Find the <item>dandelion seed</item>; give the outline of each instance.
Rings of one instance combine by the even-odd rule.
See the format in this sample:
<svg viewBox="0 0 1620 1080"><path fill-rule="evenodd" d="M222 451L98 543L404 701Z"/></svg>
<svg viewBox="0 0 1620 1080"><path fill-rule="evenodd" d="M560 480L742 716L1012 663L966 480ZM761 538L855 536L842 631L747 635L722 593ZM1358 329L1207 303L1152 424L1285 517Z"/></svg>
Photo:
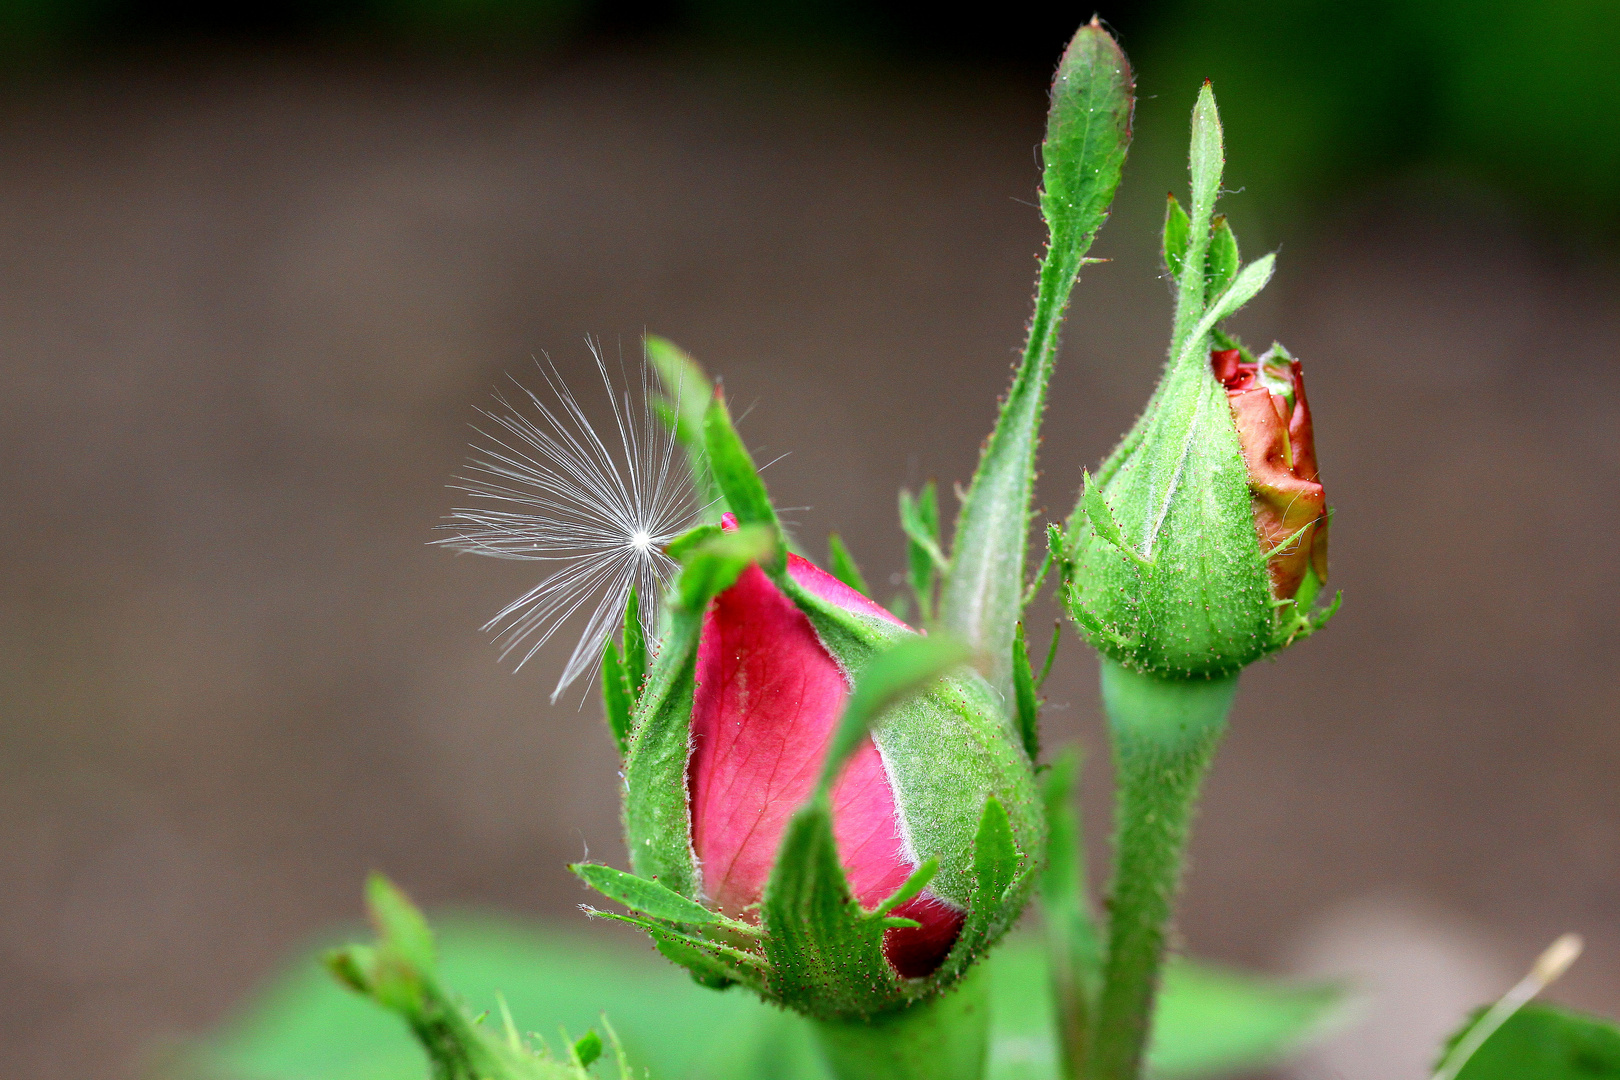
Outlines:
<svg viewBox="0 0 1620 1080"><path fill-rule="evenodd" d="M517 401L497 393L495 407L480 410L489 423L479 428L469 472L456 487L477 502L453 510L445 527L457 535L435 542L455 550L497 557L559 564L539 583L501 610L483 629L494 632L503 658L515 655L520 669L576 614L589 611L585 626L550 700L554 701L580 676L595 671L633 585L641 601L640 619L649 641L653 638L659 598L676 565L662 547L694 524L699 510L684 468L674 468L675 440L650 408L647 370L642 367L639 399L615 387L597 342L587 341L607 395L618 437L615 447L598 435L549 357L539 368L550 394L546 399L516 381Z"/></svg>

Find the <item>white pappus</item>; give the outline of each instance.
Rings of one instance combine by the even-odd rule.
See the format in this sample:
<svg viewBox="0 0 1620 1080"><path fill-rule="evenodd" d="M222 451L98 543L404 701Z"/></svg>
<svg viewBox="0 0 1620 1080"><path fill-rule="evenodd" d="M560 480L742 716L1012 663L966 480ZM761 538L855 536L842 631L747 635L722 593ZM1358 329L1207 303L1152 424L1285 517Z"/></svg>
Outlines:
<svg viewBox="0 0 1620 1080"><path fill-rule="evenodd" d="M551 696L553 704L574 680L597 669L608 638L621 620L632 585L638 592L642 625L650 643L657 625L657 604L677 564L664 553L663 546L695 524L699 510L686 469L677 461L674 437L652 411L646 366L642 367L638 401L626 376L624 390L615 387L597 342L587 341L608 399L617 436L600 437L549 358L537 366L549 392L545 397L512 378L519 395L514 399L496 392L494 405L485 409L467 472L453 487L471 497L472 505L455 508L442 527L456 534L434 543L462 552L556 564L539 583L506 606L482 628L495 633L503 658L516 655L520 669L576 614L589 611L584 629Z"/></svg>

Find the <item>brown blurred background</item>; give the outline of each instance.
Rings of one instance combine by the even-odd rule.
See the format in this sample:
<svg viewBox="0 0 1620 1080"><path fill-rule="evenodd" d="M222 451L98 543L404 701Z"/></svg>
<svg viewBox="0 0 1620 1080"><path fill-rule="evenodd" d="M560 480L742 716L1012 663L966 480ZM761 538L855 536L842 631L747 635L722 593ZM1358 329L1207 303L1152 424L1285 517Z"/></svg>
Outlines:
<svg viewBox="0 0 1620 1080"><path fill-rule="evenodd" d="M1051 7L962 26L905 9L800 3L779 23L725 5L493 7L483 22L423 3L206 17L90 2L8 9L11 76L0 92L0 514L0 1075L19 1080L129 1078L151 1044L208 1030L316 929L356 915L362 874L381 867L427 904L479 905L572 921L580 894L562 865L583 852L619 861L615 760L595 703L545 704L566 649L511 674L477 627L531 581L531 569L426 547L449 508L475 405L543 351L584 388L589 332L634 362L644 330L671 336L724 378L756 452L790 454L767 474L808 548L837 527L878 582L902 565L893 493L928 477L966 482L1020 343L1042 231L1033 203L1046 71L1083 11ZM1620 518L1620 302L1609 132L1581 58L1620 41L1601 5L1555 4L1478 28L1439 2L1395 26L1393 11L1217 14L1163 2L1115 11L1144 97L1124 192L1079 291L1047 418L1041 498L1053 517L1145 399L1163 352L1170 304L1155 257L1162 192L1182 185L1178 158L1197 78L1214 74L1230 136L1227 209L1250 253L1281 246L1280 278L1241 323L1254 342L1280 338L1306 361L1334 521L1333 575L1347 602L1329 632L1249 674L1203 812L1181 930L1189 951L1276 972L1356 974L1386 1026L1346 1036L1290 1074L1356 1080L1420 1075L1438 1035L1509 982L1560 931L1587 934L1590 950L1554 996L1620 1015L1620 744L1614 534ZM1108 812L1092 658L1070 637L1049 690L1048 742L1081 737L1093 751L1087 807L1100 865ZM1481 85L1534 100L1482 119L1452 106ZM1542 69L1498 62L1517 33L1552 58Z"/></svg>

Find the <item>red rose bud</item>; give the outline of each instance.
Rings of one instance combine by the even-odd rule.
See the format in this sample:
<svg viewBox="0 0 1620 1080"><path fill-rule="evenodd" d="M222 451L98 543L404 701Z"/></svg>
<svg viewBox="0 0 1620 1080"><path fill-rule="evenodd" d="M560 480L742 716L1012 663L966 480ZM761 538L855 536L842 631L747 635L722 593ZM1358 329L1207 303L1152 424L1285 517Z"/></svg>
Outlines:
<svg viewBox="0 0 1620 1080"><path fill-rule="evenodd" d="M717 393L703 419L706 458L734 516L675 540L665 550L683 566L667 597L661 641L626 723L624 819L633 874L582 863L575 873L636 913L625 917L649 930L659 950L711 987L742 984L776 1003L823 1021L869 1017L937 996L952 987L1016 920L1028 898L1044 854L1045 830L1029 756L1002 702L969 660L972 653L946 635L925 638L854 590L785 549L770 498Z"/></svg>
<svg viewBox="0 0 1620 1080"><path fill-rule="evenodd" d="M1274 597L1288 601L1296 596L1308 570L1313 570L1318 582L1326 580L1328 526L1325 493L1318 474L1310 412L1304 387L1301 364L1278 344L1254 361L1245 361L1239 349L1211 351L1212 372L1225 389L1233 413L1250 482L1256 527L1263 550L1271 554L1268 567Z"/></svg>
<svg viewBox="0 0 1620 1080"><path fill-rule="evenodd" d="M705 616L698 651L688 776L693 851L700 866L703 892L712 905L727 915L754 923L788 822L814 792L825 755L849 693L847 678L804 614L758 566L751 566L716 599ZM854 896L866 909L874 908L903 885L919 865L880 749L868 734L836 780L831 793L833 827L839 858ZM926 891L892 910L893 915L917 920L919 927L888 929L882 951L898 976L915 979L934 973L955 943L964 922L963 908ZM904 627L890 613L799 556L788 555L786 574L807 592L851 613Z"/></svg>

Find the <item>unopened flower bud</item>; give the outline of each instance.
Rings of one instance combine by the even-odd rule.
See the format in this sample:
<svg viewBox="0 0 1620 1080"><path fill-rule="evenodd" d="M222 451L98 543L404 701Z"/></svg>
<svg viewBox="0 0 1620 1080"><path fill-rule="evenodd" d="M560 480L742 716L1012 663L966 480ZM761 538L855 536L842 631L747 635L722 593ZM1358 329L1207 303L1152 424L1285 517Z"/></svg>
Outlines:
<svg viewBox="0 0 1620 1080"><path fill-rule="evenodd" d="M709 464L735 515L668 549L684 566L671 591L662 639L631 718L625 765L625 823L634 876L591 865L575 868L594 886L633 909L660 949L708 985L745 984L768 999L827 1021L871 1016L933 997L954 985L1021 913L1044 855L1045 829L1030 761L1014 723L963 647L944 636L925 638L854 589L782 547L774 511L718 395L704 420ZM884 696L871 688L894 685L904 657L934 656L926 673L909 675L909 690Z"/></svg>
<svg viewBox="0 0 1620 1080"><path fill-rule="evenodd" d="M693 853L701 870L703 894L720 912L754 923L786 828L794 813L810 799L848 692L847 676L817 636L807 616L755 565L715 600L705 618L698 653L688 772ZM831 790L833 832L851 892L865 908L874 908L903 885L920 863L881 750L869 734L847 763ZM883 952L898 976L920 979L938 969L963 926L965 896L954 900L928 889L891 911L893 915L918 921L919 927L888 929L883 937ZM890 613L804 559L790 553L786 573L805 591L856 616L902 626Z"/></svg>

